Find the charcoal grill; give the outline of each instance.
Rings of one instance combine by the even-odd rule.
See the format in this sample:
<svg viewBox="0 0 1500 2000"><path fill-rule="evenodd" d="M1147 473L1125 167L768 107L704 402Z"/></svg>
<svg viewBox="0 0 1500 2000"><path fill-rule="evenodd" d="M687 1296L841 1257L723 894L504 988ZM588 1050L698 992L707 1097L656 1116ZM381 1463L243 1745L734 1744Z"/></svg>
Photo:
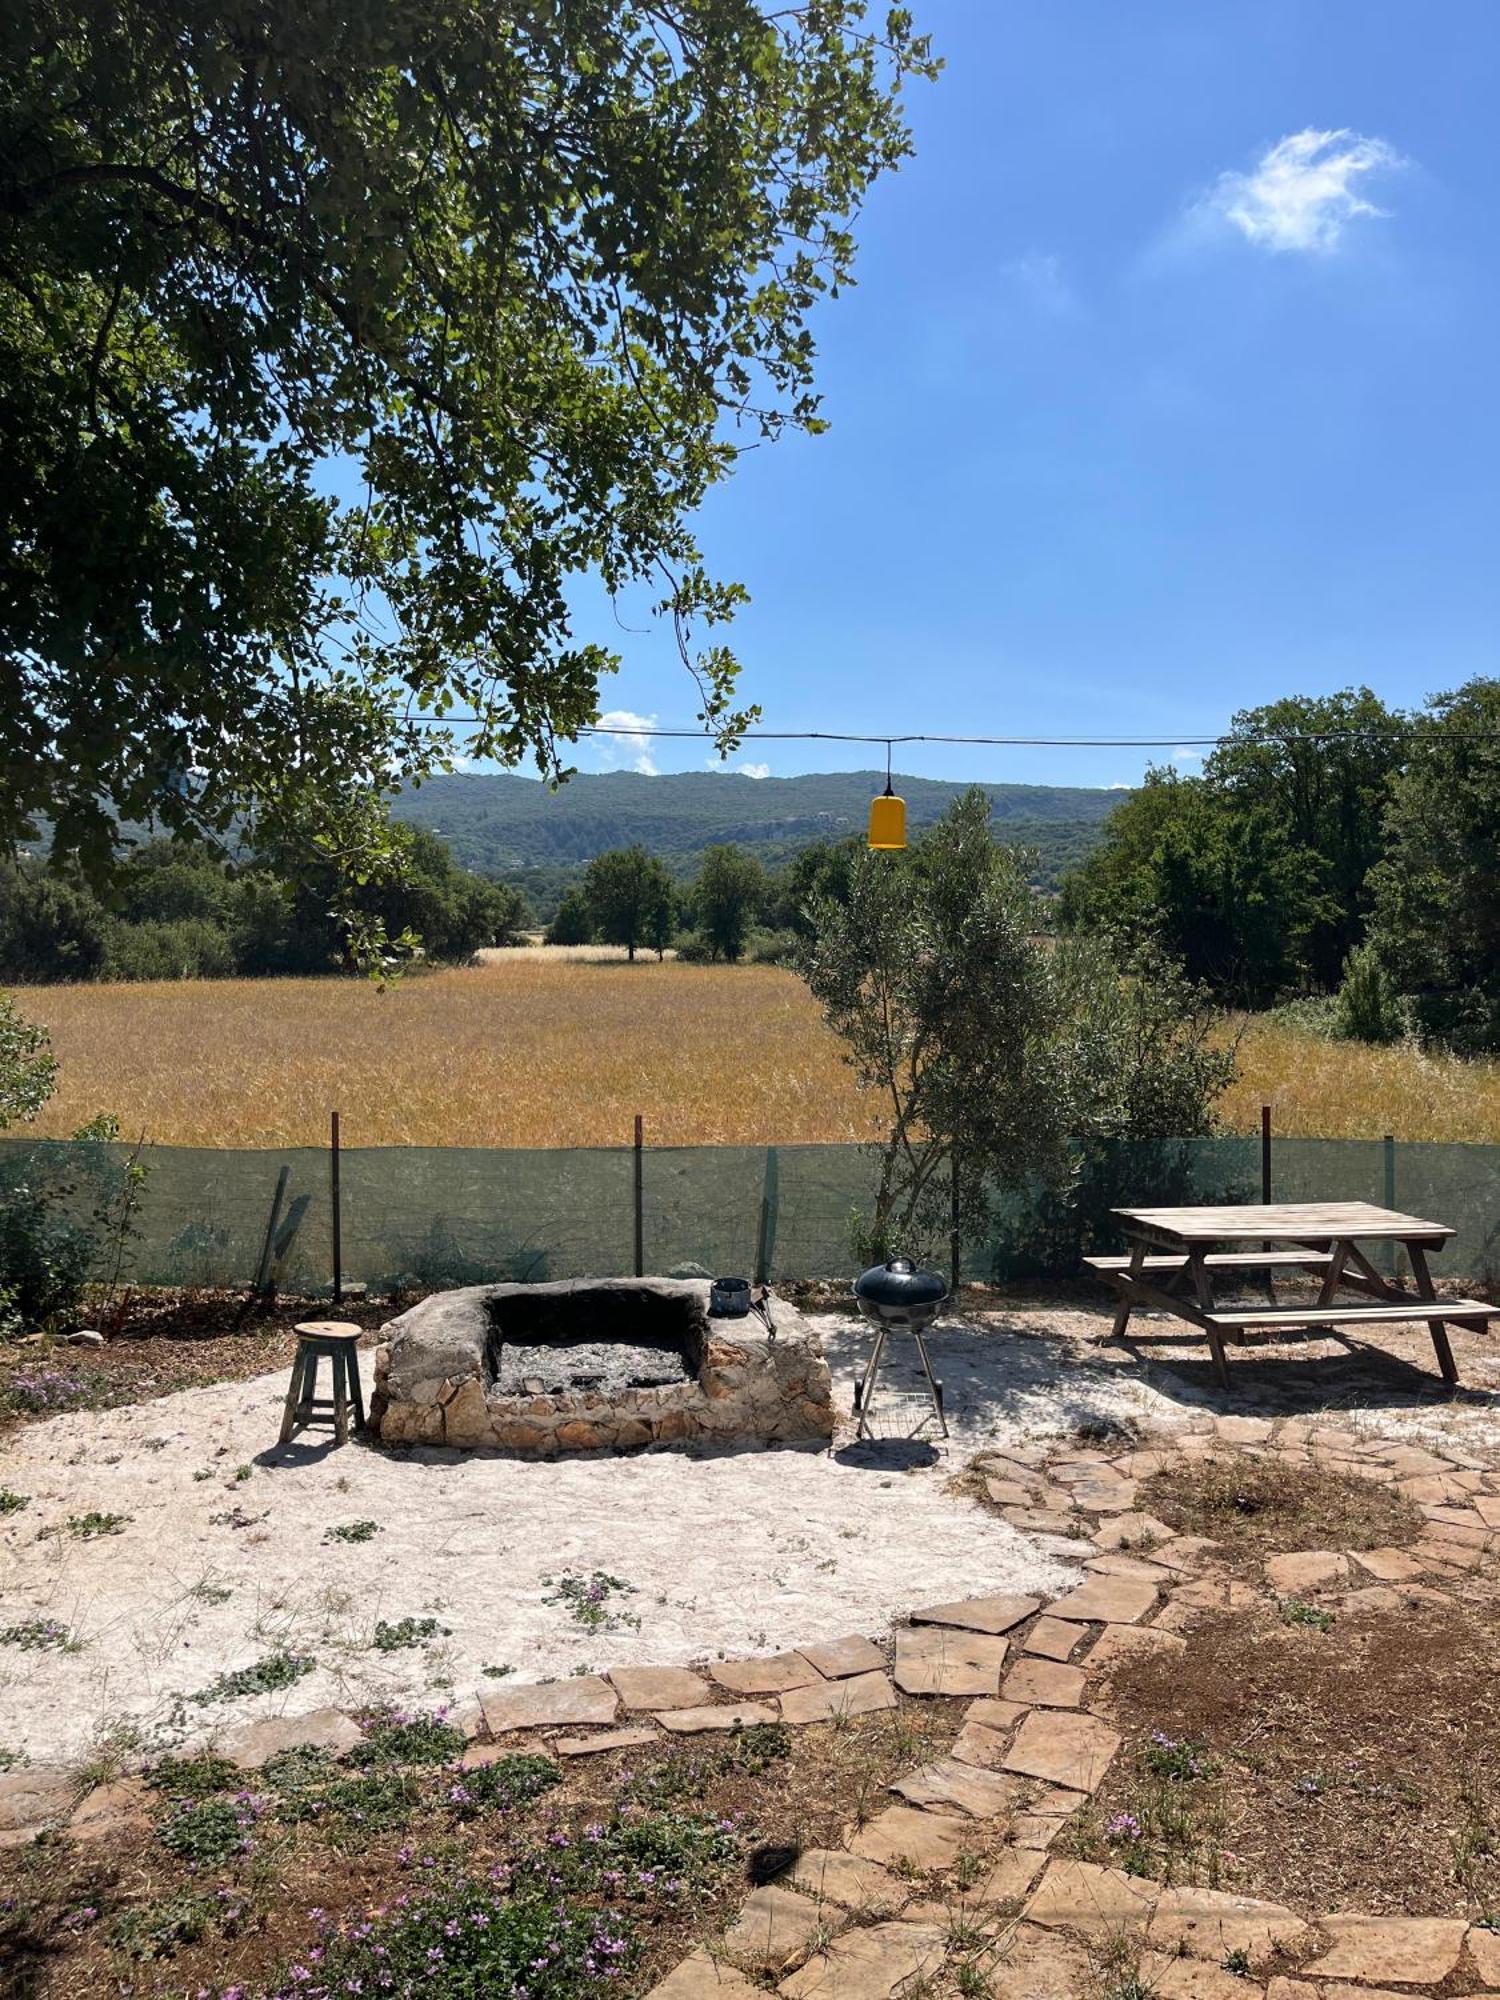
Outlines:
<svg viewBox="0 0 1500 2000"><path fill-rule="evenodd" d="M947 1284L939 1273L917 1269L909 1259L898 1258L866 1270L855 1282L854 1290L862 1313L876 1328L875 1342L854 1396L858 1438L874 1437L871 1419L880 1372L891 1334L909 1335L913 1339L930 1393L933 1411L942 1436L949 1437L943 1406L942 1385L934 1377L924 1334L949 1296ZM924 1417L918 1430L931 1419Z"/></svg>

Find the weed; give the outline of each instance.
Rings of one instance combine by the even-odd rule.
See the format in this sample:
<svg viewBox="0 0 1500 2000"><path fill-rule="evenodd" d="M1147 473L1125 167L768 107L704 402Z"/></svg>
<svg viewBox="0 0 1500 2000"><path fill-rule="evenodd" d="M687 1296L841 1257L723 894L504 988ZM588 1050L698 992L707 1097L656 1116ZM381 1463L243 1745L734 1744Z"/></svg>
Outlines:
<svg viewBox="0 0 1500 2000"><path fill-rule="evenodd" d="M240 1792L233 1797L179 1798L172 1810L156 1824L157 1837L170 1852L191 1869L221 1866L237 1854L247 1853L260 1809L248 1793Z"/></svg>
<svg viewBox="0 0 1500 2000"><path fill-rule="evenodd" d="M243 1777L242 1770L228 1759L205 1752L186 1757L169 1759L158 1765L146 1775L146 1783L152 1788L176 1800L201 1800L238 1787Z"/></svg>
<svg viewBox="0 0 1500 2000"><path fill-rule="evenodd" d="M379 1524L372 1520L361 1519L350 1522L331 1526L326 1529L323 1539L327 1542L354 1544L368 1542L379 1532Z"/></svg>
<svg viewBox="0 0 1500 2000"><path fill-rule="evenodd" d="M1143 1751L1143 1761L1147 1770L1154 1775L1176 1782L1193 1780L1213 1776L1217 1769L1216 1762L1202 1743L1189 1739L1174 1739L1156 1730Z"/></svg>
<svg viewBox="0 0 1500 2000"><path fill-rule="evenodd" d="M253 1475L253 1468L249 1463L238 1465L233 1476L235 1483L243 1483L249 1481Z"/></svg>
<svg viewBox="0 0 1500 2000"><path fill-rule="evenodd" d="M229 1587L213 1582L208 1576L198 1580L189 1587L187 1594L197 1600L206 1604L215 1605L227 1602L233 1594Z"/></svg>
<svg viewBox="0 0 1500 2000"><path fill-rule="evenodd" d="M504 1678L516 1672L514 1666L509 1664L489 1664L481 1666L480 1672L488 1678Z"/></svg>
<svg viewBox="0 0 1500 2000"><path fill-rule="evenodd" d="M564 1605L578 1625L589 1631L613 1630L625 1627L639 1628L641 1620L611 1604L612 1597L634 1593L634 1585L596 1569L589 1577L567 1571L558 1578L544 1577L542 1583L550 1587L542 1602Z"/></svg>
<svg viewBox="0 0 1500 2000"><path fill-rule="evenodd" d="M73 1653L81 1651L82 1642L76 1638L66 1626L53 1619L31 1619L0 1629L0 1645L13 1645L27 1651L52 1650Z"/></svg>
<svg viewBox="0 0 1500 2000"><path fill-rule="evenodd" d="M202 1483L211 1480L214 1476L213 1470L209 1468L201 1468L194 1470L192 1476L194 1482Z"/></svg>
<svg viewBox="0 0 1500 2000"><path fill-rule="evenodd" d="M468 1743L463 1731L440 1715L409 1715L389 1709L373 1710L358 1718L365 1733L362 1741L347 1753L348 1764L365 1768L420 1764L441 1764L455 1762Z"/></svg>
<svg viewBox="0 0 1500 2000"><path fill-rule="evenodd" d="M241 1698L284 1689L315 1669L317 1663L311 1656L294 1654L282 1649L266 1656L252 1666L220 1674L208 1687L191 1698L196 1702L202 1704Z"/></svg>
<svg viewBox="0 0 1500 2000"><path fill-rule="evenodd" d="M215 1930L231 1936L245 1914L246 1904L231 1891L222 1889L215 1894L187 1892L160 1898L121 1913L111 1927L110 1942L131 1958L148 1961L171 1958L181 1946L198 1942Z"/></svg>
<svg viewBox="0 0 1500 2000"><path fill-rule="evenodd" d="M1298 1599L1291 1598L1280 1601L1280 1614L1283 1622L1291 1626L1311 1628L1323 1633L1331 1632L1336 1621L1333 1613Z"/></svg>
<svg viewBox="0 0 1500 2000"><path fill-rule="evenodd" d="M1237 1977L1249 1977L1253 1968L1248 1951L1242 1947L1237 1947L1228 1951L1222 1963L1222 1968L1225 1972Z"/></svg>
<svg viewBox="0 0 1500 2000"><path fill-rule="evenodd" d="M0 1744L0 1773L10 1772L24 1766L28 1760L25 1753Z"/></svg>
<svg viewBox="0 0 1500 2000"><path fill-rule="evenodd" d="M16 1513L22 1510L30 1504L29 1496L26 1496L0 1485L0 1517Z"/></svg>
<svg viewBox="0 0 1500 2000"><path fill-rule="evenodd" d="M560 1769L550 1758L532 1754L515 1754L458 1774L445 1796L457 1819L470 1820L487 1811L512 1809L529 1803L562 1780Z"/></svg>
<svg viewBox="0 0 1500 2000"><path fill-rule="evenodd" d="M278 1818L287 1824L317 1823L334 1835L351 1828L365 1832L388 1831L404 1826L421 1799L421 1786L411 1774L392 1769L336 1774L326 1784L311 1783L283 1790L276 1808Z"/></svg>
<svg viewBox="0 0 1500 2000"><path fill-rule="evenodd" d="M394 1623L377 1620L371 1643L375 1650L388 1653L417 1646L429 1638L448 1635L450 1628L442 1626L432 1617L415 1618L408 1616Z"/></svg>
<svg viewBox="0 0 1500 2000"><path fill-rule="evenodd" d="M119 1534L133 1517L128 1515L91 1510L85 1514L69 1516L61 1529L50 1532L63 1532L77 1539L86 1540Z"/></svg>

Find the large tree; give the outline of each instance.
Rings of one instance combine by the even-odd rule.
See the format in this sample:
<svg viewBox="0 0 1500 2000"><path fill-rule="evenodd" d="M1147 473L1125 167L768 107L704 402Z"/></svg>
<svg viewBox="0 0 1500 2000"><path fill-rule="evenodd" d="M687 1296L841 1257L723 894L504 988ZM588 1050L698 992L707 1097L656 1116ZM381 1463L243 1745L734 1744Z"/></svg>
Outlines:
<svg viewBox="0 0 1500 2000"><path fill-rule="evenodd" d="M743 592L706 574L688 520L745 445L820 424L809 313L850 279L853 220L872 179L910 149L899 100L904 78L933 66L903 7L871 23L860 0L494 0L15 0L0 32L0 842L45 816L59 853L105 868L123 817L187 831L253 811L258 840L300 838L325 862L365 876L390 839L369 794L442 752L421 721L472 710L469 751L563 769L563 741L594 716L610 653L573 632L570 581L592 571L611 592L647 583L699 681L704 726L733 739L735 661L699 634L728 616Z"/></svg>
<svg viewBox="0 0 1500 2000"><path fill-rule="evenodd" d="M1412 741L1406 769L1394 783L1386 823L1389 852L1370 877L1374 900L1372 949L1398 991L1410 998L1416 1020L1425 1031L1462 1049L1500 1050L1500 680L1476 679L1431 701L1427 725Z"/></svg>
<svg viewBox="0 0 1500 2000"><path fill-rule="evenodd" d="M632 963L640 945L659 945L665 913L669 916L674 903L671 879L663 863L638 844L626 849L611 850L589 862L582 889L591 919L593 935L601 941L625 946Z"/></svg>
<svg viewBox="0 0 1500 2000"><path fill-rule="evenodd" d="M695 920L713 958L734 962L741 956L748 931L762 909L768 891L765 872L756 856L731 843L708 847L690 894Z"/></svg>

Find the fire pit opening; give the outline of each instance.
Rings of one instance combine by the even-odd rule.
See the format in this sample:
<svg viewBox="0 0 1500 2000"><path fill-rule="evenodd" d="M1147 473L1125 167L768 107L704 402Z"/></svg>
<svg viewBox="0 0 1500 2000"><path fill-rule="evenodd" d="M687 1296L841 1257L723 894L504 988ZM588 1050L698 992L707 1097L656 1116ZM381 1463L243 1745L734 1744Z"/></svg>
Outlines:
<svg viewBox="0 0 1500 2000"><path fill-rule="evenodd" d="M492 1450L545 1459L565 1453L619 1451L702 1440L826 1441L834 1427L829 1371L816 1331L788 1301L769 1295L766 1317L711 1319L706 1280L641 1277L503 1283L434 1294L387 1324L376 1357L370 1421L384 1444Z"/></svg>
<svg viewBox="0 0 1500 2000"><path fill-rule="evenodd" d="M604 1293L588 1290L514 1292L492 1301L485 1357L486 1378L498 1395L549 1395L595 1389L606 1394L678 1384L696 1379L702 1359L706 1323L699 1298L694 1294L672 1295L654 1287L617 1284Z"/></svg>

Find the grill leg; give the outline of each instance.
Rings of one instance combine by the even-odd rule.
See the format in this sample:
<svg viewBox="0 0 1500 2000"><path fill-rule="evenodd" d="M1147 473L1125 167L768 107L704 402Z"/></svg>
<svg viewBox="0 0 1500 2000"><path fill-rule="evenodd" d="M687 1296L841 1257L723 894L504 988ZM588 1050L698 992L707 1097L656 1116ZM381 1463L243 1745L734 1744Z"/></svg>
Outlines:
<svg viewBox="0 0 1500 2000"><path fill-rule="evenodd" d="M859 1438L874 1437L868 1423L887 1337L886 1329L881 1325L877 1330L873 1347L863 1375L856 1389L855 1401L858 1418L856 1434Z"/></svg>
<svg viewBox="0 0 1500 2000"><path fill-rule="evenodd" d="M933 1375L924 1334L920 1331L914 1330L915 1343L929 1387L942 1436L946 1439L949 1434L943 1407L942 1388Z"/></svg>

